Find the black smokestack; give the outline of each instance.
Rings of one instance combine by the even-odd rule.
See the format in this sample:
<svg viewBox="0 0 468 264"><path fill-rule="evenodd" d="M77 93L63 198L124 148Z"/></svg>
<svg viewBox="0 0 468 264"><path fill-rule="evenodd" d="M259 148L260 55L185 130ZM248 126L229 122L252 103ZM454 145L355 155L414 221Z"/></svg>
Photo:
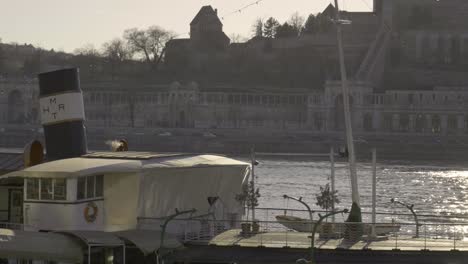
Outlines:
<svg viewBox="0 0 468 264"><path fill-rule="evenodd" d="M87 145L85 129L83 123L85 119L83 99L82 92L80 88L79 71L75 68L71 68L39 74L40 100L40 105L41 121L44 128L45 141L48 160L53 160L76 157L80 156L87 153Z"/></svg>

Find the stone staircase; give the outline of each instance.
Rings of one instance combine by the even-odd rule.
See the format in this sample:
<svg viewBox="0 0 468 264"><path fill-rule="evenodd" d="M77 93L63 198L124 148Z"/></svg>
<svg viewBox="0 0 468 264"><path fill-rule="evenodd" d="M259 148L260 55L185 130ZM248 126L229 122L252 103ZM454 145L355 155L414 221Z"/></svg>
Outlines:
<svg viewBox="0 0 468 264"><path fill-rule="evenodd" d="M390 40L391 34L391 27L385 23L382 24L364 59L359 68L355 77L356 80L368 82L375 84L379 84L382 79L384 71L385 60Z"/></svg>

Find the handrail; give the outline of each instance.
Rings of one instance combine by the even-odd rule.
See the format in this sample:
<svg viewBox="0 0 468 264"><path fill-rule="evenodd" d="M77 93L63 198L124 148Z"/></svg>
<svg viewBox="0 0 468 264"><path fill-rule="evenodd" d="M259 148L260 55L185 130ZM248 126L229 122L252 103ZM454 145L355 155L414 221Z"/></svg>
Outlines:
<svg viewBox="0 0 468 264"><path fill-rule="evenodd" d="M418 213L418 217L424 217L445 218L452 218L467 219L468 221L468 215L460 215L454 214L450 215L432 214L422 214ZM260 207L256 207L256 210L280 211L285 211L303 212L307 213L308 211L303 209L287 208L278 208ZM375 214L379 215L400 216L413 216L413 214L403 213L378 212ZM328 211L322 210L313 210L313 212L320 213L325 213ZM370 214L373 212L362 211L362 214Z"/></svg>
<svg viewBox="0 0 468 264"><path fill-rule="evenodd" d="M415 231L413 222L370 222L346 222L326 223L335 227L327 230L332 230L332 236L323 241L338 240L330 245L347 244L346 239L343 238L347 227L357 225L363 225L364 234L360 239L365 242L363 249L376 247L382 250L397 250L408 247L424 250L457 250L468 251L468 242L464 242L465 235L464 230L468 228L468 223L431 223L421 222L422 233L418 239L413 236ZM176 219L170 220L179 227L176 235L186 243L209 244L232 245L278 247L310 247L312 242L310 232L298 232L276 221L271 220L263 221L257 221L259 228L254 231L246 231L241 229L242 220L224 219L195 219ZM387 230L384 236L377 237L372 236L370 232L372 225L378 225ZM158 227L162 219L158 219L153 223L151 218L140 218L147 227ZM303 221L289 221L301 225L308 224ZM218 242L216 237L225 232ZM329 242L319 243L321 247ZM234 240L225 239L232 236ZM320 230L320 233L329 231Z"/></svg>

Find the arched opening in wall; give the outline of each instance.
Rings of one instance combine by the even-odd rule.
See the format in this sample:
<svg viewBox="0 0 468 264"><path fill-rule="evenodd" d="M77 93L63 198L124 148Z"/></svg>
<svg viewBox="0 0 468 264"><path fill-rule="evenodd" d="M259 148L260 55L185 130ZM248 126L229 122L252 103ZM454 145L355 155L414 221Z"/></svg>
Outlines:
<svg viewBox="0 0 468 264"><path fill-rule="evenodd" d="M460 46L461 41L460 37L456 35L457 36L452 36L451 39L450 54L452 63L458 64L460 62L461 48L461 44Z"/></svg>
<svg viewBox="0 0 468 264"><path fill-rule="evenodd" d="M335 99L335 130L344 130L345 128L344 108L343 103L343 97L340 93ZM353 118L353 97L349 95L349 101L351 116L351 121Z"/></svg>
<svg viewBox="0 0 468 264"><path fill-rule="evenodd" d="M467 114L464 118L464 130L465 134L468 134L468 116Z"/></svg>
<svg viewBox="0 0 468 264"><path fill-rule="evenodd" d="M420 133L424 132L425 126L425 120L423 115L422 114L418 114L417 116L416 114L415 127L415 131L419 133Z"/></svg>
<svg viewBox="0 0 468 264"><path fill-rule="evenodd" d="M440 133L441 131L441 120L439 115L436 114L432 116L432 133Z"/></svg>
<svg viewBox="0 0 468 264"><path fill-rule="evenodd" d="M24 103L21 92L17 90L13 90L8 96L8 112L7 117L8 123L16 124L23 123L24 123Z"/></svg>
<svg viewBox="0 0 468 264"><path fill-rule="evenodd" d="M372 131L374 130L373 125L373 114L371 113L365 113L363 120L363 124L365 132L366 131Z"/></svg>
<svg viewBox="0 0 468 264"><path fill-rule="evenodd" d="M391 132L393 130L392 125L392 114L388 113L385 113L384 116L384 130L387 132Z"/></svg>
<svg viewBox="0 0 468 264"><path fill-rule="evenodd" d="M315 128L317 131L321 131L323 128L323 118L322 113L317 112L315 113L314 114L314 124Z"/></svg>
<svg viewBox="0 0 468 264"><path fill-rule="evenodd" d="M457 120L457 116L455 115L448 115L447 120L447 132L451 134L455 134L456 133L458 129Z"/></svg>
<svg viewBox="0 0 468 264"><path fill-rule="evenodd" d="M180 127L182 128L186 127L186 116L185 111L180 111L178 116L178 120L176 122L176 127Z"/></svg>
<svg viewBox="0 0 468 264"><path fill-rule="evenodd" d="M425 35L423 35L421 39L421 48L420 46L421 51L420 58L421 62L426 63L430 63L433 57L433 55L431 51L430 42L431 44L429 36Z"/></svg>
<svg viewBox="0 0 468 264"><path fill-rule="evenodd" d="M409 115L407 114L401 114L400 117L399 126L399 130L402 132L408 132L409 130Z"/></svg>

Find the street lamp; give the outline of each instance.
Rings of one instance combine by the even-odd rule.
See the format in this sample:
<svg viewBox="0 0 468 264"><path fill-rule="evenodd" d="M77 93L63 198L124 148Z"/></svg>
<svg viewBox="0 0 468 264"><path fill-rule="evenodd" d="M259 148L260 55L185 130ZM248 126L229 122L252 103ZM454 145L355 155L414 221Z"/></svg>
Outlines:
<svg viewBox="0 0 468 264"><path fill-rule="evenodd" d="M395 204L399 204L405 207L409 210L410 210L414 217L416 225L416 233L415 238L418 238L419 236L419 223L418 218L413 208L414 208L414 204L410 204L412 205L399 201L398 202L395 198L391 198L391 203Z"/></svg>
<svg viewBox="0 0 468 264"><path fill-rule="evenodd" d="M166 218L164 222L161 226L162 229L161 234L160 245L156 253L158 259L160 258L159 255L161 253L160 250L163 249L164 244L164 240L166 229L167 226L169 222L175 218L180 215L187 214L192 214L196 212L196 209L187 210L183 211L179 211L176 207L174 214L170 215Z"/></svg>
<svg viewBox="0 0 468 264"><path fill-rule="evenodd" d="M315 262L314 255L315 251L314 248L315 240L315 236L318 226L327 218L333 215L339 214L342 213L348 213L348 209L346 209L339 211L331 212L322 216L323 215L319 214L319 220L315 224L312 231L311 240L311 244L310 261L308 261L305 259L300 259L295 262L298 264L307 264L309 263L314 264Z"/></svg>
<svg viewBox="0 0 468 264"><path fill-rule="evenodd" d="M284 194L283 197L285 199L291 199L296 201L304 205L307 209L309 214L309 218L312 223L313 220L313 212L315 211L312 211L309 205L302 200L303 197L299 197L299 198L294 197Z"/></svg>

